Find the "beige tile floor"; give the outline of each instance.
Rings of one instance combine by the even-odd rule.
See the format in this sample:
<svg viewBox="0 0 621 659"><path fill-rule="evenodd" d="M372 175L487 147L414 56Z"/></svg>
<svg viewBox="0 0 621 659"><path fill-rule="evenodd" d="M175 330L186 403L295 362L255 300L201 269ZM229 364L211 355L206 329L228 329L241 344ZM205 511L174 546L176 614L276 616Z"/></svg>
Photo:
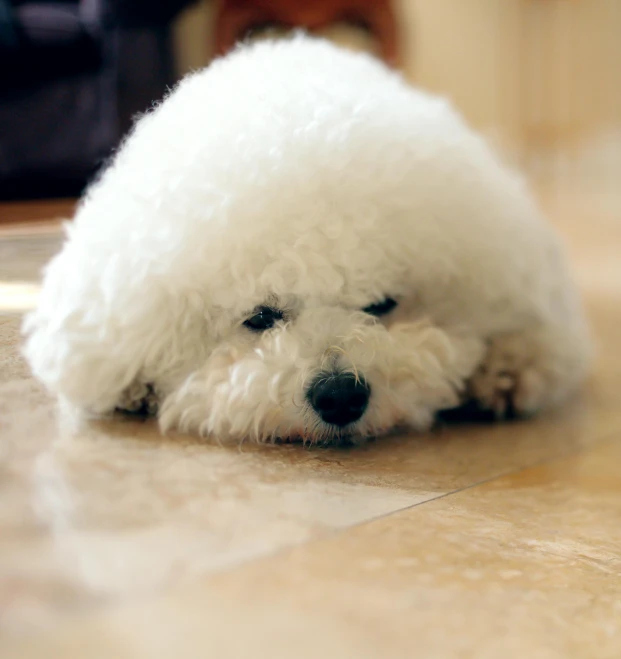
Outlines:
<svg viewBox="0 0 621 659"><path fill-rule="evenodd" d="M58 224L37 222L67 212L69 204L0 205L0 656L81 658L222 657L354 657L601 658L621 656L621 284L621 190L579 190L567 187L558 194L542 189L543 204L566 237L593 322L601 354L593 377L583 394L556 411L529 422L499 426L444 427L428 435L391 437L357 449L305 450L298 446L223 448L185 437L160 438L152 424L115 420L73 433L58 427L53 403L30 376L18 353L20 316L36 299L39 267L59 246Z"/></svg>

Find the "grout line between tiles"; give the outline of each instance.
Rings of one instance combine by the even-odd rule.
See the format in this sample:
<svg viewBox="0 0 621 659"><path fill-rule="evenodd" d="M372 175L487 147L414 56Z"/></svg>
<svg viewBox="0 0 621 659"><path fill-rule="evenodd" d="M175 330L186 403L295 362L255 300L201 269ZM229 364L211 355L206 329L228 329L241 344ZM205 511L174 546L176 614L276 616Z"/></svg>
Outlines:
<svg viewBox="0 0 621 659"><path fill-rule="evenodd" d="M532 462L514 469L510 469L473 483L409 505L404 506L350 525L330 529L319 535L298 543L286 545L260 556L243 560L238 563L213 572L205 573L201 579L208 579L213 575L230 573L242 567L272 559L289 553L300 548L327 541L349 531L387 518L394 515L438 501L512 475L517 474L532 468L552 463L585 453L592 448L612 441L621 434L621 428L606 433L588 445L565 451L553 456Z"/></svg>
<svg viewBox="0 0 621 659"><path fill-rule="evenodd" d="M593 447L613 441L615 437L621 434L621 428L606 433L589 444L562 452L554 456L543 458L534 462L501 472L497 474L453 490L448 491L428 499L414 503L351 525L340 529L335 529L336 532L344 531L351 528L355 528L379 520L386 518L395 514L423 506L424 505L444 499L512 475L518 474L529 469L552 463L588 452Z"/></svg>

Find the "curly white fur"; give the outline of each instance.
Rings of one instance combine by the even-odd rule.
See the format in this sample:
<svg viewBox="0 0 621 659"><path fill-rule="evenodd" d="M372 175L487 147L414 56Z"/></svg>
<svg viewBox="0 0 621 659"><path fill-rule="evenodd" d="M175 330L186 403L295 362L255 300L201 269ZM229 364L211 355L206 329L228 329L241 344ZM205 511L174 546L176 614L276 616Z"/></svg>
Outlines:
<svg viewBox="0 0 621 659"><path fill-rule="evenodd" d="M417 90L367 55L349 53L324 42L299 36L291 40L245 47L184 80L162 104L141 119L104 174L89 190L67 230L65 247L47 268L39 307L27 319L25 352L36 375L65 401L90 414L135 407L147 393L159 397L161 424L224 439L300 437L310 442L338 437L344 432L321 421L306 399L309 383L320 374L344 371L363 376L372 388L368 410L345 434L361 437L381 433L399 424L428 428L438 410L452 407L469 394L502 416L509 402L518 412L530 413L561 400L580 383L588 363L589 345L582 314L560 247L520 180L502 166L445 101ZM281 308L285 318L263 334L250 332L242 323L259 304ZM359 310L388 296L400 302L395 311L379 321Z"/></svg>

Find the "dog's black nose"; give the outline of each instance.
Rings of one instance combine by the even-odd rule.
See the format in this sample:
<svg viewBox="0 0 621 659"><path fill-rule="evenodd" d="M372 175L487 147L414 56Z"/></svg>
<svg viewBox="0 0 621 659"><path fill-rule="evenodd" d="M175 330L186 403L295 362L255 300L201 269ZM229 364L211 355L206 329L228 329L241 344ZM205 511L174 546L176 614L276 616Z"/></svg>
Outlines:
<svg viewBox="0 0 621 659"><path fill-rule="evenodd" d="M312 384L308 392L308 400L314 409L325 423L341 427L347 426L361 418L367 408L370 395L370 388L364 379L357 378L350 374L337 374L326 377L321 377Z"/></svg>

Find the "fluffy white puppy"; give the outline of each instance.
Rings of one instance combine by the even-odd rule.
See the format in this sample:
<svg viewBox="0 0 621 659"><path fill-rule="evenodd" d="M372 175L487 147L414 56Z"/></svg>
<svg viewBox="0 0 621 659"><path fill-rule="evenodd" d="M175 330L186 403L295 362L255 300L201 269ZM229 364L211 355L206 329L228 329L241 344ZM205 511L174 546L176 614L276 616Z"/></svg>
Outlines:
<svg viewBox="0 0 621 659"><path fill-rule="evenodd" d="M163 103L143 117L104 173L88 191L67 231L65 247L46 269L39 306L27 319L25 352L36 375L64 401L89 414L105 414L117 409L157 411L162 427L196 432L222 440L297 438L313 443L347 438L356 441L400 426L427 429L437 412L470 400L499 417L532 413L563 399L584 377L589 346L581 309L560 247L520 180L501 166L481 139L472 133L446 101L417 90L369 56L347 52L325 42L299 36L291 40L243 48L184 80Z"/></svg>

